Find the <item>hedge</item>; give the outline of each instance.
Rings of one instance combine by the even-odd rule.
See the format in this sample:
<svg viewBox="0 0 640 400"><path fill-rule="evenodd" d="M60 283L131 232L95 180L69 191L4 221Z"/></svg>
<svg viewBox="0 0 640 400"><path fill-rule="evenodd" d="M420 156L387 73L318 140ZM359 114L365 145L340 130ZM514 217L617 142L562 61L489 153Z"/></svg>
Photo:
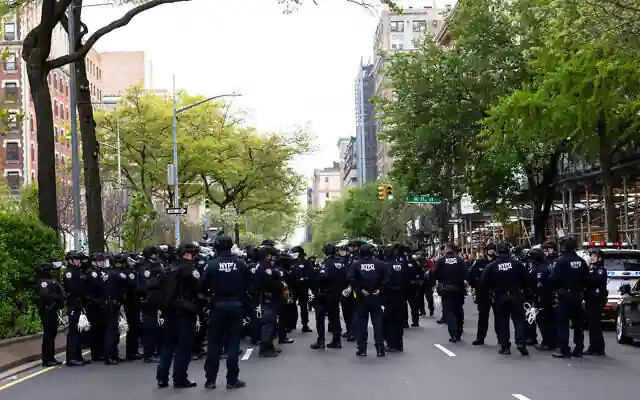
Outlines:
<svg viewBox="0 0 640 400"><path fill-rule="evenodd" d="M31 216L17 213L0 212L0 339L34 333L40 331L40 323L35 304L35 267L38 260L51 261L63 260L64 252L54 231L42 225L38 220Z"/></svg>

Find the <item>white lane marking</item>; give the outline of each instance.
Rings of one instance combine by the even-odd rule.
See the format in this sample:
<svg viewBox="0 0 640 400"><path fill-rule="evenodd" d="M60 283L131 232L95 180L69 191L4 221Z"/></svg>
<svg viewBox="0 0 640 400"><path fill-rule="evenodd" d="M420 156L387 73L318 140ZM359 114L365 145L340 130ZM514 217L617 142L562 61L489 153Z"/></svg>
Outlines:
<svg viewBox="0 0 640 400"><path fill-rule="evenodd" d="M248 348L244 353L241 359L243 361L245 361L249 359L254 349L252 348Z"/></svg>
<svg viewBox="0 0 640 400"><path fill-rule="evenodd" d="M443 346L439 344L434 344L434 347L438 348L441 351L450 357L454 357L457 355ZM522 400L524 400L523 398Z"/></svg>
<svg viewBox="0 0 640 400"><path fill-rule="evenodd" d="M512 394L513 397L519 400L532 400L527 397L521 394Z"/></svg>

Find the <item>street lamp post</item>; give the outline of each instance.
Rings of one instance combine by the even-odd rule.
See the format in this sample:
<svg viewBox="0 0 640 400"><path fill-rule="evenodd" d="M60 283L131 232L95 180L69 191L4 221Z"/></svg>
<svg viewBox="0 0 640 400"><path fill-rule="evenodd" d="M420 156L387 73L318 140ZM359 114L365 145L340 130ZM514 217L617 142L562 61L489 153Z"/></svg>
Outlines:
<svg viewBox="0 0 640 400"><path fill-rule="evenodd" d="M81 242L80 233L81 233L80 176L79 145L77 128L76 91L76 62L70 64L70 121L72 149L72 191L74 218L73 230L74 240L74 250L79 251L81 248ZM75 39L74 35L75 25L75 11L78 6L77 0L73 0L69 9L68 26L69 54L75 50Z"/></svg>
<svg viewBox="0 0 640 400"><path fill-rule="evenodd" d="M238 97L242 94L232 93L213 96L208 98L180 108L178 108L177 103L175 77L175 73L173 76L173 124L172 128L173 134L173 167L174 201L174 208L180 208L179 196L178 165L178 154L177 131L177 115L192 108L219 98L228 97ZM174 215L175 233L175 244L177 248L180 244L181 235L180 228L180 215Z"/></svg>

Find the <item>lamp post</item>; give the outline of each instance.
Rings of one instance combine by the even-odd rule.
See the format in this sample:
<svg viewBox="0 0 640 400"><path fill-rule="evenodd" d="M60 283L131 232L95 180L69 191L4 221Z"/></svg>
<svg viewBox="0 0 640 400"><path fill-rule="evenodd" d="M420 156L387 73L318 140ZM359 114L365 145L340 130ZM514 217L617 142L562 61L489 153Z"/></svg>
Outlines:
<svg viewBox="0 0 640 400"><path fill-rule="evenodd" d="M174 208L179 208L180 206L179 200L178 161L177 125L177 116L178 114L191 109L195 107L219 98L228 97L238 97L242 94L232 93L213 96L208 98L180 108L178 108L177 101L175 79L175 73L173 76L173 133L173 166L174 204ZM175 215L175 243L176 247L180 245L181 234L180 229L180 215Z"/></svg>

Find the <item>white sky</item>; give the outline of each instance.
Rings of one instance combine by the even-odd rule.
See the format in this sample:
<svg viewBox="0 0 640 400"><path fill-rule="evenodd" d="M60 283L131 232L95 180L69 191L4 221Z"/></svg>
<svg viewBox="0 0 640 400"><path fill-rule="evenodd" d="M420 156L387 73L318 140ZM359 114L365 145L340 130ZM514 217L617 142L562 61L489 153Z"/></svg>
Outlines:
<svg viewBox="0 0 640 400"><path fill-rule="evenodd" d="M361 57L369 58L372 53L374 34L379 18L363 8L342 0L318 0L318 7L311 0L293 15L284 15L276 0L194 0L190 2L164 5L136 16L127 26L105 36L95 46L98 51L144 50L153 63L153 88L171 89L172 73L176 73L177 87L193 93L211 96L235 91L243 94L233 104L248 111L250 124L261 130L286 131L305 124L317 139L319 150L316 155L300 157L294 164L297 171L311 177L314 168L323 168L338 160L337 142L339 137L355 135L355 106L354 83ZM83 8L83 18L91 32L123 15L128 9L109 6ZM101 4L108 0L87 0L86 4ZM401 2L419 4L419 0Z"/></svg>

